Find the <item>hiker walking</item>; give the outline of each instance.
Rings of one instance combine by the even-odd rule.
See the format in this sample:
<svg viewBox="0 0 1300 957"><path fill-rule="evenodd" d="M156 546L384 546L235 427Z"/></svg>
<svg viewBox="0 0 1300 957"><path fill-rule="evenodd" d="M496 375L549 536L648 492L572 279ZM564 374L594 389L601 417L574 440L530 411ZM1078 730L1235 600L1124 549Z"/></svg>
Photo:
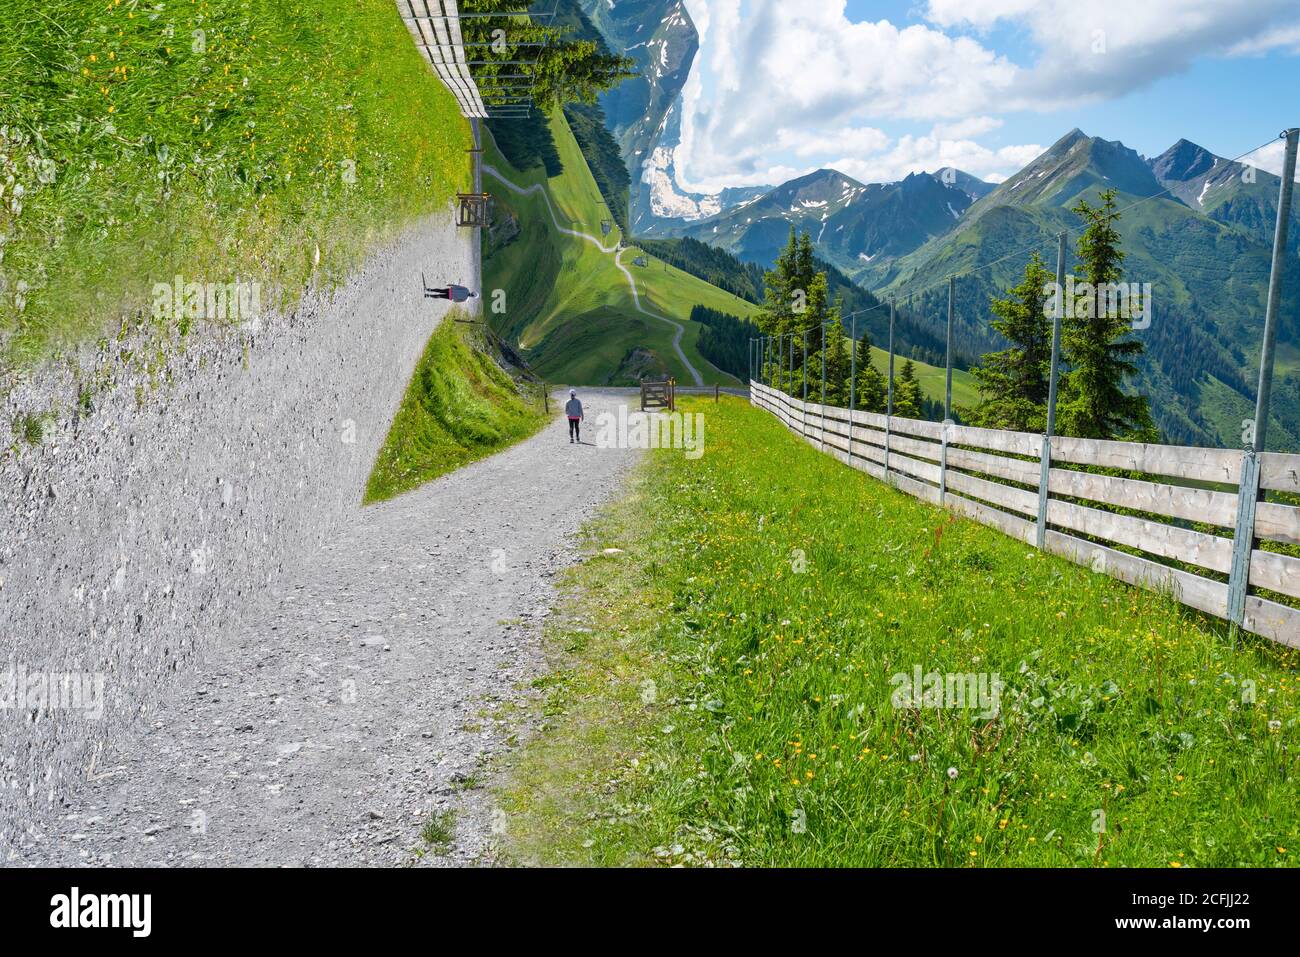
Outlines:
<svg viewBox="0 0 1300 957"><path fill-rule="evenodd" d="M583 407L576 395L576 390L571 389L569 399L565 406L565 413L568 419L570 438L570 443L578 442L580 445L580 423L583 418Z"/></svg>
<svg viewBox="0 0 1300 957"><path fill-rule="evenodd" d="M477 293L471 291L466 287L454 284L443 287L425 288L425 298L445 299L457 303L464 302L471 298L477 297Z"/></svg>

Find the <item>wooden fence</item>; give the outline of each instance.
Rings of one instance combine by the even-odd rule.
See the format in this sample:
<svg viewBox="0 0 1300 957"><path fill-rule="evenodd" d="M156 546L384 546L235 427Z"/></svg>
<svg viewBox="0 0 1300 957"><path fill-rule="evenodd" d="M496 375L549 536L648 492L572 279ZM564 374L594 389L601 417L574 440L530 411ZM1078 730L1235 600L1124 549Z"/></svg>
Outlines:
<svg viewBox="0 0 1300 957"><path fill-rule="evenodd" d="M488 113L466 59L460 25L460 14L455 0L396 0L399 13L423 56L455 98L463 116L473 118L487 118Z"/></svg>
<svg viewBox="0 0 1300 957"><path fill-rule="evenodd" d="M1049 445L1043 435L944 424L808 403L751 380L751 403L774 413L795 433L851 466L915 496L995 528L1022 541L1137 586L1166 591L1190 607L1223 618L1229 617L1229 587L1244 452L1053 436ZM1285 602L1300 597L1300 558L1257 547L1264 542L1300 544L1300 507L1262 500L1256 505L1247 584L1286 597L1278 600L1247 592L1240 624L1243 629L1293 647L1300 647L1300 608ZM1300 455L1268 453L1258 456L1258 489L1300 493ZM1141 473L1141 478L1113 476L1080 470L1081 465ZM1162 563L1157 558L1196 568L1192 571ZM1143 513L1138 515L1106 510L1099 505ZM1119 546L1153 556L1149 558L1111 546ZM1213 527L1218 535L1192 526Z"/></svg>
<svg viewBox="0 0 1300 957"><path fill-rule="evenodd" d="M640 410L644 412L650 409L667 409L675 412L675 401L676 385L675 380L670 378L663 381L642 381L640 387Z"/></svg>

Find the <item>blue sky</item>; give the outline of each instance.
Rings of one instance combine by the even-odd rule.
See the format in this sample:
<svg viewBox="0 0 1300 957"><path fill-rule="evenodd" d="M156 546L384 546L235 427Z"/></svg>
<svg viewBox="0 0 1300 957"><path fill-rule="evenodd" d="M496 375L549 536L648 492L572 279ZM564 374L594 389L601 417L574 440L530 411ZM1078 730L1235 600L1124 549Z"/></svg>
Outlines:
<svg viewBox="0 0 1300 957"><path fill-rule="evenodd" d="M774 183L826 165L868 182L896 179L912 171L952 164L995 182L1011 174L1073 127L1123 143L1151 157L1184 136L1222 156L1236 157L1300 121L1300 2L1286 0L805 0L684 0L703 37L687 92L675 171L684 186L709 193L723 186ZM1277 168L1280 148L1275 146L1251 158L1265 168Z"/></svg>

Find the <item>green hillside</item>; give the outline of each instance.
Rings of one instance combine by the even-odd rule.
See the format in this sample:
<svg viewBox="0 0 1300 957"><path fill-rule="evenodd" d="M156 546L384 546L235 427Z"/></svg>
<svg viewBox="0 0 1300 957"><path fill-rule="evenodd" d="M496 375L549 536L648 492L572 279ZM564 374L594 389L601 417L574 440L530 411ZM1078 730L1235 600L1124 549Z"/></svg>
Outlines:
<svg viewBox="0 0 1300 957"><path fill-rule="evenodd" d="M946 391L946 368L912 359L917 380L925 397L943 405ZM969 406L977 404L980 399L978 385L973 375L966 371L953 368L953 406ZM886 379L888 375L888 352L880 347L872 345L872 363ZM910 357L899 354L895 354L895 379L901 375L903 363ZM809 387L809 401L816 401L820 398L815 389L815 376Z"/></svg>
<svg viewBox="0 0 1300 957"><path fill-rule="evenodd" d="M127 322L151 320L153 284L183 276L188 283L258 283L264 308L293 301L308 281L334 281L408 221L441 209L469 180L469 128L450 95L419 55L391 0L288 0L273 4L88 4L80 0L19 0L6 4L0 51L0 286L18 293L0 296L0 360L26 364ZM173 332L166 320L158 320L160 338Z"/></svg>
<svg viewBox="0 0 1300 957"><path fill-rule="evenodd" d="M456 321L462 313L452 312L437 327L416 366L368 480L364 498L366 503L386 500L526 438L550 420L539 388L522 391L491 354L489 344L479 328Z"/></svg>
<svg viewBox="0 0 1300 957"><path fill-rule="evenodd" d="M645 266L634 265L641 252L633 247L618 249L622 234L609 211L563 115L555 114L548 120L561 170L552 176L541 163L522 170L508 162L490 139L485 142L485 162L518 188L542 187L552 206L538 189L521 196L486 170L483 187L495 197L498 223L484 259L485 307L495 330L518 346L531 366L549 382L594 385L634 384L641 375L671 374L686 385L694 380L673 346L675 326L639 311L620 264L632 275L643 307L682 325L681 350L706 383L735 384L736 379L715 369L700 356L695 344L703 327L689 320L691 308L701 305L743 317L753 316L758 307L648 255ZM550 209L565 228L597 238L601 244L558 231ZM611 227L604 235L602 222Z"/></svg>
<svg viewBox="0 0 1300 957"><path fill-rule="evenodd" d="M1245 403L1253 392L1270 261L1270 248L1241 227L1212 220L1166 194L1142 159L1122 145L1088 137L1075 130L973 207L952 231L905 256L863 268L856 277L881 293L917 291L917 312L934 323L941 323L947 307L946 277L957 274L955 343L962 353L979 354L1002 346L989 323L988 301L1018 280L1032 248L1037 248L1050 264L1055 261L1056 233L1069 232L1067 269L1072 269L1079 218L1069 210L1082 197L1095 204L1100 188L1117 187L1126 282L1151 283L1151 325L1132 334L1147 347L1134 388L1149 396L1159 426L1172 442L1218 445L1220 429L1214 420L1224 406L1214 389L1199 388L1209 375ZM1297 335L1300 269L1293 268L1285 289L1279 341L1289 345ZM1292 435L1300 430L1300 408L1275 403L1277 414Z"/></svg>
<svg viewBox="0 0 1300 957"><path fill-rule="evenodd" d="M925 396L940 403L944 401L946 389L946 369L941 366L930 365L913 359L917 379ZM980 395L975 378L968 371L953 369L953 406L970 406L979 403ZM888 375L888 352L874 345L872 351L872 363L884 376ZM895 377L899 375L906 357L895 355Z"/></svg>

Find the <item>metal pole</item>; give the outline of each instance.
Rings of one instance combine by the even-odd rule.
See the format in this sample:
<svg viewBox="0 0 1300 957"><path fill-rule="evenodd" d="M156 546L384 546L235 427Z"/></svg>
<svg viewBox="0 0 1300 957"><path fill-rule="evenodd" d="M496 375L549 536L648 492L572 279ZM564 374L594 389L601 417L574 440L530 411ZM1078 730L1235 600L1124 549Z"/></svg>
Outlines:
<svg viewBox="0 0 1300 957"><path fill-rule="evenodd" d="M1065 281L1065 260L1066 232L1058 234L1058 256L1056 272L1057 299L1054 311L1052 344L1047 417L1047 435L1055 435L1055 423L1059 370L1061 331L1064 313Z"/></svg>
<svg viewBox="0 0 1300 957"><path fill-rule="evenodd" d="M821 328L821 408L821 450L825 450L825 424L826 416L825 412L826 402L826 346L825 323L822 323Z"/></svg>
<svg viewBox="0 0 1300 957"><path fill-rule="evenodd" d="M795 343L795 334L791 331L789 346L789 378L787 388L787 394L792 396L793 390L794 375Z"/></svg>
<svg viewBox="0 0 1300 957"><path fill-rule="evenodd" d="M953 363L952 350L954 307L954 289L955 281L954 277L949 277L948 300L947 329L945 420L950 420L952 416L952 375Z"/></svg>
<svg viewBox="0 0 1300 957"><path fill-rule="evenodd" d="M1055 427L1055 419L1059 373L1061 334L1064 311L1064 280L1066 241L1066 232L1058 233L1058 254L1056 272L1056 301L1053 313L1053 323L1046 430L1043 436L1040 460L1040 477L1039 500L1036 534L1037 547L1041 550L1045 547L1050 486L1051 450Z"/></svg>
<svg viewBox="0 0 1300 957"><path fill-rule="evenodd" d="M1286 261L1286 252L1300 129L1295 128L1285 131L1286 149L1279 194L1277 223L1275 230L1273 255L1266 311L1255 419L1253 448L1260 453L1266 451L1266 438L1274 364L1274 354L1281 290Z"/></svg>
<svg viewBox="0 0 1300 957"><path fill-rule="evenodd" d="M802 422L801 429L806 439L807 411L808 371L807 366L808 344L808 331L805 330L803 336L803 364L802 369L803 373L802 377L803 381L803 397Z"/></svg>
<svg viewBox="0 0 1300 957"><path fill-rule="evenodd" d="M939 501L941 506L946 502L946 484L947 456L949 436L949 427L952 423L952 371L953 363L952 348L954 309L954 296L955 278L950 276L948 287L948 302L946 348L946 382L944 416L942 432L940 470Z"/></svg>
<svg viewBox="0 0 1300 957"><path fill-rule="evenodd" d="M848 430L848 451L849 463L852 468L853 446L854 413L856 408L856 359L857 343L856 330L857 316L853 315L851 325L851 347L850 398Z"/></svg>
<svg viewBox="0 0 1300 957"><path fill-rule="evenodd" d="M891 305L888 344L888 382L886 428L885 445L885 469L886 481L889 482L890 444L894 398L894 344L895 302L891 295ZM909 315L912 308L912 296L909 292L908 303Z"/></svg>
<svg viewBox="0 0 1300 957"><path fill-rule="evenodd" d="M785 385L785 333L781 333L780 338L777 338L776 345L776 351L781 353L781 373L779 385L780 394L787 395L787 385Z"/></svg>
<svg viewBox="0 0 1300 957"><path fill-rule="evenodd" d="M1255 539L1254 532L1259 490L1260 455L1265 451L1273 371L1278 309L1284 269L1300 129L1293 128L1283 132L1286 144L1279 195L1278 210L1262 347L1254 433L1244 447L1239 485L1238 510L1228 591L1227 616L1232 625L1233 637L1244 622L1250 568Z"/></svg>
<svg viewBox="0 0 1300 957"><path fill-rule="evenodd" d="M776 349L781 351L781 394L785 395L789 395L789 386L785 380L785 350L785 333L781 333L781 337Z"/></svg>

